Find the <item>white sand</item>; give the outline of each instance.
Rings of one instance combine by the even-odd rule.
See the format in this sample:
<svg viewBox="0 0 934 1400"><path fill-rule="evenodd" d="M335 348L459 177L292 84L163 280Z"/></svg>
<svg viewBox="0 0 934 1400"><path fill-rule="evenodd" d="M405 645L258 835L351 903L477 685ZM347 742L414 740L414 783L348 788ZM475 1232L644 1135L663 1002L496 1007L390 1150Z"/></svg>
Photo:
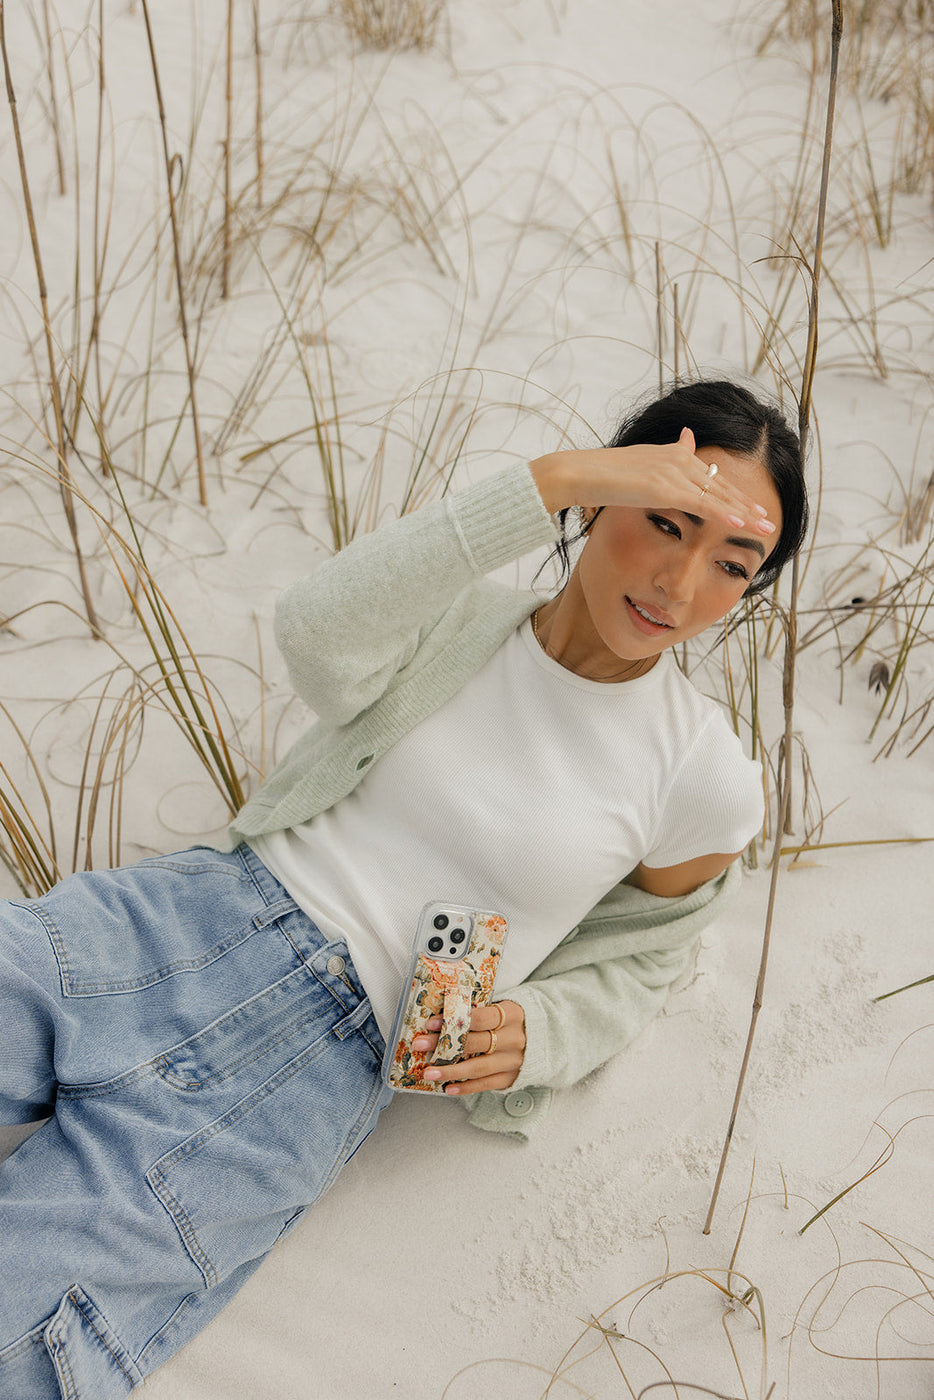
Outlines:
<svg viewBox="0 0 934 1400"><path fill-rule="evenodd" d="M655 240L666 272L664 357L671 371L673 284L693 359L704 371L746 367L780 268L762 262L784 236L779 212L798 151L807 77L782 49L754 56L764 17L730 3L637 5L627 0L450 0L450 30L434 53L352 54L339 25L309 17L314 6L265 3L266 199L312 151L307 197L289 197L290 233L263 239L268 277L242 241L226 308L202 276L200 404L208 450L208 510L197 505L189 418L170 444L185 388L165 228L153 350L148 345L153 214L166 211L151 79L139 6L107 6L108 132L118 170L107 278L129 258L104 320L104 361L124 385L154 359L144 468L141 382L128 389L110 430L151 567L253 763L270 763L306 721L288 692L269 626L274 593L331 548L307 390L294 358L300 341L325 414L334 412L323 334L332 359L350 495L365 521L394 507L440 400L445 370L460 369L431 447L434 466L450 466L477 407L455 483L559 440L587 443L656 378ZM820 850L780 876L765 1005L712 1234L702 1232L748 1026L768 891L768 845L728 917L706 932L694 975L632 1048L557 1102L545 1128L527 1148L472 1130L455 1104L400 1099L324 1201L273 1254L227 1312L143 1387L152 1400L316 1400L403 1395L409 1400L533 1399L594 1316L633 1340L608 1342L590 1330L550 1396L625 1396L672 1375L681 1395L916 1400L933 1395L931 987L873 1005L871 997L934 972L930 919L931 846L894 844ZM931 541L899 542L899 516L931 472L931 222L928 196L896 196L890 246L871 244L856 106L840 110L826 258L840 296L825 279L815 408L824 474L816 541L803 584L801 635L838 605L907 573ZM76 794L102 680L119 658L87 636L57 495L27 464L4 474L0 612L14 618L0 690L47 778L63 868L70 868ZM892 658L898 634L888 622L855 662L841 663L866 625L859 613L800 652L795 721L814 785L805 817L797 773L794 845L825 815L823 842L934 837L933 743L876 758L907 702L868 737L881 701L867 687L873 661ZM184 148L201 99L185 244L218 257L199 212L218 230L224 6L159 0L155 23L174 150ZM103 814L91 845L96 864L184 844L224 825L224 805L173 728L152 706L125 792L120 850L108 845ZM21 13L8 16L9 36L52 305L66 353L76 225L73 152L68 138L69 193L57 195L37 40ZM16 455L37 402L25 336L45 377L33 268L10 137L2 149L7 450ZM61 100L67 50L79 133L83 296L90 294L97 7L58 7L65 43L55 51ZM269 276L284 294L319 209L325 160L342 175L318 232L327 275L307 273L281 363L222 437L242 387L283 318ZM107 553L82 515L92 588L112 648L141 667L148 656ZM249 5L238 5L235 189L252 179ZM799 278L771 350L793 391L799 386L807 307ZM761 669L763 730L773 765L781 721L780 649ZM922 639L909 658L909 710L931 694L934 652ZM893 1138L892 1159L800 1237L807 1217L868 1170ZM865 101L878 170L885 173L892 113ZM5 729L3 760L40 807L17 740ZM700 684L724 694L721 652L691 659ZM381 497L365 498L366 473L388 423ZM739 1233L731 1293L757 1288L749 1310L723 1292ZM74 466L80 484L105 511L108 488ZM609 157L625 204L632 253L623 240ZM129 473L153 484L170 445L170 462L153 500ZM873 333L888 374L882 378L865 352ZM812 149L807 183L813 205L818 165Z"/></svg>

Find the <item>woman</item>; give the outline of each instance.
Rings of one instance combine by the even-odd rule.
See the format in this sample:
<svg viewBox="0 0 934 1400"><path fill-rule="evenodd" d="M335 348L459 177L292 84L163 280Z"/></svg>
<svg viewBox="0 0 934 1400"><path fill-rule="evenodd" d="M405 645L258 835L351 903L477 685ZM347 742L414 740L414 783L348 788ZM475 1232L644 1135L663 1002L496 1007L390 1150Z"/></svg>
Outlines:
<svg viewBox="0 0 934 1400"><path fill-rule="evenodd" d="M724 616L745 594L768 586L802 542L806 512L800 446L779 413L741 388L718 381L680 387L624 423L609 449L559 452L513 467L362 538L284 595L276 628L296 688L320 717L236 818L228 853L202 847L116 871L70 877L41 900L5 906L0 945L0 1025L8 1054L0 1070L0 1123L54 1115L0 1170L0 1274L7 1284L0 1330L0 1398L104 1400L128 1392L212 1318L363 1142L388 1099L378 1071L418 913L430 899L458 900L506 913L510 929L492 1007L475 1012L463 1061L427 1071L467 1105L477 1126L528 1136L555 1087L572 1083L623 1046L653 1015L688 962L699 930L720 910L732 864L762 823L761 779L715 705L695 692L666 653ZM564 586L549 602L487 580L484 575L561 536L570 509L579 509L583 549Z"/></svg>

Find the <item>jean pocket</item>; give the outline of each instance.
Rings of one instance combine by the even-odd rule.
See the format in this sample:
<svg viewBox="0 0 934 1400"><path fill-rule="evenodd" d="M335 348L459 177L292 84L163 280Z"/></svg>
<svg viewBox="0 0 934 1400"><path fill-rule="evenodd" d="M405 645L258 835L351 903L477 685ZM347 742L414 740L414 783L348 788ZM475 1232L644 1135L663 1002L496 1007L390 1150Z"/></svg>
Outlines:
<svg viewBox="0 0 934 1400"><path fill-rule="evenodd" d="M297 907L291 899L267 906L240 861L203 847L113 870L72 875L28 907L44 924L58 962L64 996L81 997L135 992L182 973L197 972Z"/></svg>
<svg viewBox="0 0 934 1400"><path fill-rule="evenodd" d="M53 1316L18 1341L0 1351L0 1395L7 1397L61 1396L66 1400L113 1400L128 1395L144 1378L129 1353L104 1316L84 1289L76 1285L69 1289Z"/></svg>
<svg viewBox="0 0 934 1400"><path fill-rule="evenodd" d="M322 1195L372 1125L382 1101L378 1054L359 1030L371 1012L365 1000L348 1011L312 978L307 984L307 1015L298 1001L284 1002L265 1020L263 1035L239 1037L235 1024L226 1028L233 1034L213 1042L213 1027L179 1050L184 1053L155 1067L161 1075L189 1098L200 1089L210 1103L239 1090L236 1102L162 1156L147 1172L147 1182L172 1219L184 1247L209 1289L245 1262L264 1256L301 1210ZM321 994L330 1000L330 1013L314 1007ZM255 1087L242 1092L251 1077ZM260 1068L267 1076L257 1083Z"/></svg>
<svg viewBox="0 0 934 1400"><path fill-rule="evenodd" d="M260 1069L271 1058L290 1059L296 1042L306 1044L345 1012L309 966L302 966L275 982L189 1038L156 1057L151 1066L166 1083L189 1094L214 1089L230 1079L243 1086L255 1083Z"/></svg>

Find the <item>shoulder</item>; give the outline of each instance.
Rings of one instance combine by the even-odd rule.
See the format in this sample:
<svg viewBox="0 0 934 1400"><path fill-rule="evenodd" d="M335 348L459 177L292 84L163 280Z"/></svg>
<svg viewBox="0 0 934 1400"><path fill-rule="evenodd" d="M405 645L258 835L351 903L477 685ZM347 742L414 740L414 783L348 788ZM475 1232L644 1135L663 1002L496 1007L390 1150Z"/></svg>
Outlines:
<svg viewBox="0 0 934 1400"><path fill-rule="evenodd" d="M671 685L676 701L680 753L671 773L655 838L642 860L650 867L674 865L719 853L734 854L742 850L761 828L764 812L762 768L745 754L740 738L733 729L721 705L701 693L679 673ZM715 872L704 867L698 875L709 878Z"/></svg>
<svg viewBox="0 0 934 1400"><path fill-rule="evenodd" d="M682 753L684 763L688 768L733 772L758 780L761 771L758 764L746 757L741 740L730 721L722 703L703 693L683 674L672 659L665 673L665 702L679 730L683 743Z"/></svg>

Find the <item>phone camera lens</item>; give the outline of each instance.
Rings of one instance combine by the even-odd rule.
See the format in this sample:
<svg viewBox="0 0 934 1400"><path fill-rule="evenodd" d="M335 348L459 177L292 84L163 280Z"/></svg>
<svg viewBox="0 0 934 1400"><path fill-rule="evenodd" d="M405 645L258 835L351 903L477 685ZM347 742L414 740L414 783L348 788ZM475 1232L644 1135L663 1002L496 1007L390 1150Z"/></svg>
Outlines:
<svg viewBox="0 0 934 1400"><path fill-rule="evenodd" d="M444 943L444 939L433 935L428 941L427 947L430 952L435 953L439 952L443 949Z"/></svg>
<svg viewBox="0 0 934 1400"><path fill-rule="evenodd" d="M455 928L449 935L452 943L459 944L463 942L466 936L464 928Z"/></svg>
<svg viewBox="0 0 934 1400"><path fill-rule="evenodd" d="M439 913L434 917L433 922L434 927L440 930L447 928L449 921L447 914Z"/></svg>

